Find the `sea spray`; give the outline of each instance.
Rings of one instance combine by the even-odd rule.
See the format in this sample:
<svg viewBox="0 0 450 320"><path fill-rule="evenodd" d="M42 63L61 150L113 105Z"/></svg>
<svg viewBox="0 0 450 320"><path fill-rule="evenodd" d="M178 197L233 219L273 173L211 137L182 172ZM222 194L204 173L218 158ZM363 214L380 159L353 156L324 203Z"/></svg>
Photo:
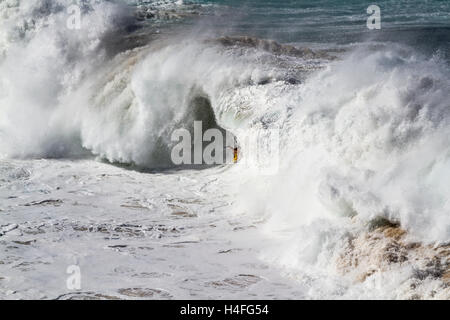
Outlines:
<svg viewBox="0 0 450 320"><path fill-rule="evenodd" d="M336 273L336 266L329 266L337 252L341 251L353 234L368 232L371 221L382 217L406 230L411 241L445 243L450 237L449 181L450 177L449 123L450 119L448 66L440 59L427 59L408 48L395 46L373 48L369 46L348 54L343 60L332 63L324 70L318 72L304 83L273 102L277 105L282 104L296 111L280 121L282 136L281 169L276 177L251 177L240 189L240 209L259 215L266 221L264 231L274 239L274 246L261 254L264 259L303 274L321 271L330 274Z"/></svg>

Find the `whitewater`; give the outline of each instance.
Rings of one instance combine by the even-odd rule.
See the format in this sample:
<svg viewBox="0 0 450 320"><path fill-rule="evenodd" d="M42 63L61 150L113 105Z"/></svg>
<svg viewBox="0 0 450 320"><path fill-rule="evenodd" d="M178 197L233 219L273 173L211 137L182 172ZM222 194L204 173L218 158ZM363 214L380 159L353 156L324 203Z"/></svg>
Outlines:
<svg viewBox="0 0 450 320"><path fill-rule="evenodd" d="M337 15L333 26L342 26L338 36L331 28L313 39L310 27L324 24L321 15L332 9L318 5L279 8L270 1L247 2L243 8L232 1L138 1L0 0L0 299L433 299L450 299L450 129L449 4L437 1L426 10L417 2L417 12L397 12L384 39L365 32L361 41L359 28L365 28L365 4L355 14ZM280 132L278 155L263 154L264 161L277 161L277 172L251 169L245 161L215 166L177 167L171 162L172 131L182 128L190 130L197 121L232 134L238 143L254 138L254 133ZM67 268L74 265L81 269L81 288L73 291L66 286ZM80 30L67 27L68 9L75 3L81 11ZM427 22L420 12L428 12L434 19L428 28L417 27ZM274 10L270 17L260 18L266 8ZM415 41L398 41L397 34L402 34ZM276 19L285 11L287 25ZM240 155L244 160L251 151L243 148ZM292 30L301 30L294 40ZM294 25L299 16L303 24Z"/></svg>

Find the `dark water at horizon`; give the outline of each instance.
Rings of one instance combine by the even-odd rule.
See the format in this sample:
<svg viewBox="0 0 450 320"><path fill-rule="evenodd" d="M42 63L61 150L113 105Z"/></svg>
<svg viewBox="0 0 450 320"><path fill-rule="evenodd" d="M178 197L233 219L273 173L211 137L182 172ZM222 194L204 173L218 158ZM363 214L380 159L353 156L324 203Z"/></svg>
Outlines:
<svg viewBox="0 0 450 320"><path fill-rule="evenodd" d="M219 30L222 34L249 35L269 39L273 39L283 43L290 43L315 46L333 46L345 45L367 41L396 42L412 46L427 54L438 54L450 60L450 1L440 0L425 1L413 0L394 1L390 0L375 1L300 0L247 0L243 1L233 0L201 0L194 3L211 4L217 6L215 10L220 13L209 19L210 27ZM369 16L366 9L373 4L379 6L381 11L381 30L369 30L366 23Z"/></svg>

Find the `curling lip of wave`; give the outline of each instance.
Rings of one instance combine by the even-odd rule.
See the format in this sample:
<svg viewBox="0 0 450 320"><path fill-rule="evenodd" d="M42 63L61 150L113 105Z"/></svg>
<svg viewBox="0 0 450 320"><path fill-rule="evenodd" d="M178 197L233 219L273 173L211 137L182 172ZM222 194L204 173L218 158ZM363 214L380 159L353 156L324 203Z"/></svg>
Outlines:
<svg viewBox="0 0 450 320"><path fill-rule="evenodd" d="M299 270L326 269L336 244L340 243L350 229L342 221L356 214L366 223L380 216L399 223L421 241L448 241L450 235L448 185L450 178L448 67L438 60L427 60L411 52L410 48L378 46L375 51L361 50L332 63L327 52L303 49L249 37L224 37L212 42L223 47L191 41L176 44L164 42L165 46L125 52L110 60L100 45L115 23L109 17L92 15L93 30L85 33L60 35L60 20L9 44L0 66L2 76L0 87L5 89L1 96L0 153L19 157L68 155L84 151L82 147L112 162L133 163L150 167L168 160L157 158L170 149L169 133L189 116L191 102L200 96L207 97L219 125L227 129L282 127L282 166L280 174L260 184L250 177L251 185L241 193L246 211L266 214L268 229L289 228L293 235L269 256ZM123 7L102 3L112 13L121 15ZM282 81L286 72L293 72L301 81ZM234 55L233 47L244 48L244 54ZM268 186L270 196L256 189L261 186ZM38 72L31 73L37 57L40 62ZM324 64L311 63L311 59L324 59ZM312 75L304 70L318 71Z"/></svg>

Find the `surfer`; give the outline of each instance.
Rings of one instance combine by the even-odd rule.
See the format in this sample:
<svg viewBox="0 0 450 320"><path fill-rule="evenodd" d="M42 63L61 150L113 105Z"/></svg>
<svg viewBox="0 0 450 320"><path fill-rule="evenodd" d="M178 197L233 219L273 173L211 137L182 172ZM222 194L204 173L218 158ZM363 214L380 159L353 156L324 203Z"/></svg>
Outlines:
<svg viewBox="0 0 450 320"><path fill-rule="evenodd" d="M228 149L229 148L233 150L233 162L236 163L238 162L239 148L237 146L231 147L229 145Z"/></svg>

